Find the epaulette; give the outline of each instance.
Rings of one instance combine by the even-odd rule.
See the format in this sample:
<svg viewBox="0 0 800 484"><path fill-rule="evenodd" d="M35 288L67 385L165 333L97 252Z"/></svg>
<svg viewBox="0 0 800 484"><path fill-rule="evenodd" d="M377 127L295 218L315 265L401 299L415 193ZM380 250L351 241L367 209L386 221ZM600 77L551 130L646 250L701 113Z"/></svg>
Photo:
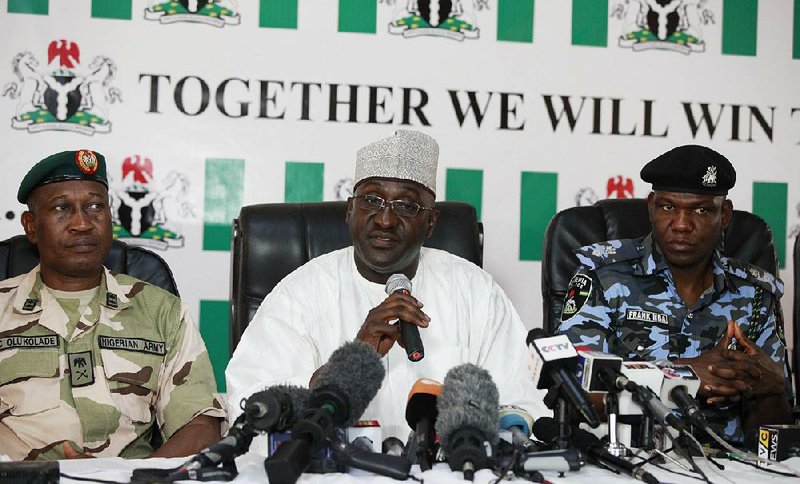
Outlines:
<svg viewBox="0 0 800 484"><path fill-rule="evenodd" d="M753 284L759 286L773 294L782 295L784 291L784 286L782 281L767 271L755 265L741 261L737 259L724 257L722 263L726 272L741 279L744 279Z"/></svg>
<svg viewBox="0 0 800 484"><path fill-rule="evenodd" d="M589 245L578 248L574 252L580 263L582 265L591 270L619 262L637 259L641 257L639 243L639 239L619 239Z"/></svg>

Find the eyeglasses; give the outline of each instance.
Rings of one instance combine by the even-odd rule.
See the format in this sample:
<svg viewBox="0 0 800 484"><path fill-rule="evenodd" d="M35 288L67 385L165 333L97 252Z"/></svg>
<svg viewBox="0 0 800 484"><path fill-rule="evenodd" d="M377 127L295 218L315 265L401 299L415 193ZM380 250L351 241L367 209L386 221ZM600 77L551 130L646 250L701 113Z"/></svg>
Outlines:
<svg viewBox="0 0 800 484"><path fill-rule="evenodd" d="M419 215L420 211L433 211L435 208L423 207L417 203L401 200L386 200L376 195L358 195L353 197L355 199L357 207L371 214L378 212L388 205L392 211L398 216L406 218L413 218Z"/></svg>

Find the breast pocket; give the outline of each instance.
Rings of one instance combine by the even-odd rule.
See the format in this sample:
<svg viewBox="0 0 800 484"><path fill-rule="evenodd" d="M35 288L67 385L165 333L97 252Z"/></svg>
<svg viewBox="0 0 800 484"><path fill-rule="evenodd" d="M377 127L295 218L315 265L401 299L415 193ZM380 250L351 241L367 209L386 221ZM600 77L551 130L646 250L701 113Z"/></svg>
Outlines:
<svg viewBox="0 0 800 484"><path fill-rule="evenodd" d="M58 407L60 402L60 388L61 372L59 362L59 348L49 348L47 349L24 349L6 350L2 352L15 352L9 355L0 354L0 413L9 413L16 416L35 414Z"/></svg>
<svg viewBox="0 0 800 484"><path fill-rule="evenodd" d="M158 387L158 378L163 362L163 358L159 356L119 350L112 350L100 349L103 369L113 403L119 411L133 422L148 423L152 420L152 408L157 397Z"/></svg>

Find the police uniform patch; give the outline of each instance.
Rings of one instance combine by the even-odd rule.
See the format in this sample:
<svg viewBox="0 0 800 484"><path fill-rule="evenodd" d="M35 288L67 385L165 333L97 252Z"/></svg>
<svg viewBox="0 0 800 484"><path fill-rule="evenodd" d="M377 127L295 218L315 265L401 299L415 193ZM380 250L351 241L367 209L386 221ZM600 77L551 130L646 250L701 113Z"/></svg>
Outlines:
<svg viewBox="0 0 800 484"><path fill-rule="evenodd" d="M591 294L592 288L592 281L589 276L582 274L576 274L570 281L567 290L561 316L561 322L566 321L580 311L585 304Z"/></svg>
<svg viewBox="0 0 800 484"><path fill-rule="evenodd" d="M70 382L72 387L81 387L93 384L95 380L94 375L94 368L91 350L77 353L67 353L68 361L70 372Z"/></svg>
<svg viewBox="0 0 800 484"><path fill-rule="evenodd" d="M669 317L665 314L637 309L627 309L626 314L626 320L633 321L650 322L665 325L669 325Z"/></svg>

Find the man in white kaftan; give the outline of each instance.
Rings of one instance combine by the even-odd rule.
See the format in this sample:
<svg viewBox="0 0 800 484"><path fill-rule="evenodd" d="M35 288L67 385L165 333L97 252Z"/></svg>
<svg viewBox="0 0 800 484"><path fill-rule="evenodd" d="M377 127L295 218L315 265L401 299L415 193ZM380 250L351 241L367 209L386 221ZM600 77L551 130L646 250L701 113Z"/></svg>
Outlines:
<svg viewBox="0 0 800 484"><path fill-rule="evenodd" d="M382 356L387 375L379 392L361 418L379 420L384 438L395 436L404 440L410 430L404 418L409 389L419 377L442 381L450 368L469 361L488 370L498 387L501 404L517 405L535 417L550 414L542 402L543 392L536 389L528 373L529 357L525 343L526 330L510 300L487 272L470 262L441 250L420 247L433 230L438 214L432 208L438 147L433 139L419 132L399 131L395 136L373 143L359 152L354 197L349 200L347 219L354 245L319 257L305 264L281 281L265 299L246 330L226 370L231 415L239 413L240 400L271 385L284 383L306 386L335 349L354 338L369 342ZM395 320L400 319L417 325L426 351L424 359L412 363L401 346L393 343L401 339ZM412 284L412 295L385 295L385 283L389 275L400 272L410 277ZM432 143L436 154L424 155Z"/></svg>

